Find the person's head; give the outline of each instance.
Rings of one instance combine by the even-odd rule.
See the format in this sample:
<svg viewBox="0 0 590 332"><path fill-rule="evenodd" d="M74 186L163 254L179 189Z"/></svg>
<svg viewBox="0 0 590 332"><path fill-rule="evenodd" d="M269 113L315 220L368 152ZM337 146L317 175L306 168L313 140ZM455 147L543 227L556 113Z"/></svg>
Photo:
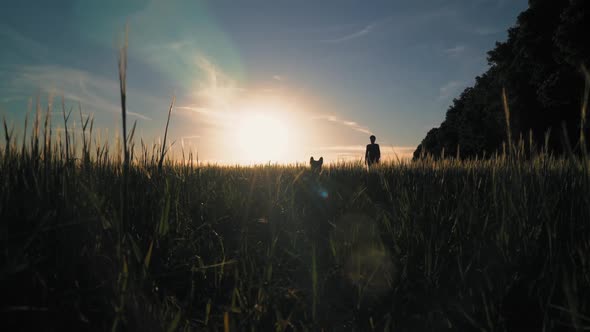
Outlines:
<svg viewBox="0 0 590 332"><path fill-rule="evenodd" d="M371 143L374 144L376 140L376 137L373 135L371 135L370 138Z"/></svg>

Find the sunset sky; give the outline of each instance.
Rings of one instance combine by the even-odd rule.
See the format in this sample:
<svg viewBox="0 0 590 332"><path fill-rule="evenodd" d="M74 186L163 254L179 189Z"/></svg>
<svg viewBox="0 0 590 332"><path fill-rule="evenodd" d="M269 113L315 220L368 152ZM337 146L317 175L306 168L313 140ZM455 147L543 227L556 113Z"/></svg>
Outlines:
<svg viewBox="0 0 590 332"><path fill-rule="evenodd" d="M155 142L163 133L168 106L173 95L176 99L169 136L176 146L197 149L202 160L221 163L280 162L307 161L311 155L331 161L361 157L370 134L375 134L384 154L391 157L393 150L402 157L411 154L429 129L439 125L451 100L487 69L486 52L506 37L506 30L527 5L527 0L338 0L264 0L166 1L122 0L80 1L70 0L36 1L3 1L0 5L0 113L16 124L22 124L31 97L53 95L55 111L61 110L61 95L65 96L67 107L81 103L84 114L93 114L102 137L112 137L120 128L120 105L117 76L117 50L126 22L129 28L128 102L131 121L139 120L137 134L147 142ZM53 119L55 128L64 125L57 116Z"/></svg>

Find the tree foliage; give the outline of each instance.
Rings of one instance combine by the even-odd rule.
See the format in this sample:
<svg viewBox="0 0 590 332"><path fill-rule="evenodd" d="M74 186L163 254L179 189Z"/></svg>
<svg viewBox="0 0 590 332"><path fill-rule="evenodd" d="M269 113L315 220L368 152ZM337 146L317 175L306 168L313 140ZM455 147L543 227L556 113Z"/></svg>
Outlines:
<svg viewBox="0 0 590 332"><path fill-rule="evenodd" d="M557 153L562 152L567 144L575 147L579 139L581 106L585 79L580 68L590 66L590 45L585 37L585 32L590 31L590 0L530 0L528 9L519 15L515 26L508 30L508 39L503 42L497 42L495 48L488 52L489 69L475 80L474 86L466 89L452 102L440 127L431 129L413 154L416 159L426 152L438 156L454 156L458 154L462 157L488 156L501 150L507 139L505 112L502 102L502 89L506 90L510 114L512 138L524 137L527 144L531 136L533 144L543 144L547 133L549 133L548 148Z"/></svg>

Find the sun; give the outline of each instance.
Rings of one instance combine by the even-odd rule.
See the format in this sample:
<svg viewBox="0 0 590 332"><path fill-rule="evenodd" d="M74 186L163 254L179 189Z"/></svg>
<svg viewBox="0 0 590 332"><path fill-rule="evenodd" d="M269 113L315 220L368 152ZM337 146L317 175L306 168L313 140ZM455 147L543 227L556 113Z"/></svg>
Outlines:
<svg viewBox="0 0 590 332"><path fill-rule="evenodd" d="M279 114L271 114L259 112L246 112L239 117L235 138L239 151L239 156L242 161L248 163L256 163L279 162L283 161L288 154L289 148L289 128L285 120Z"/></svg>

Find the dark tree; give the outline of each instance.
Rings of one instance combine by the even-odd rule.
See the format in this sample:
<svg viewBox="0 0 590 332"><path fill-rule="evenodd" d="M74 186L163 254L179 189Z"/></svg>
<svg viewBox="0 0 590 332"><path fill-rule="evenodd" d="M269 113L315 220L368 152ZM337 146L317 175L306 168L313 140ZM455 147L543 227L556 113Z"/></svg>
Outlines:
<svg viewBox="0 0 590 332"><path fill-rule="evenodd" d="M466 89L449 107L445 120L436 130L431 130L415 152L415 158L427 152L439 157L444 149L446 156L455 156L459 148L461 157L488 156L501 150L503 142L507 141L504 110L502 100L502 89L506 91L510 111L511 135L514 140L531 135L535 144L542 145L547 132L551 133L548 147L555 152L563 152L565 145L562 125L566 128L568 144L575 147L579 140L581 108L584 84L581 67L590 65L590 46L585 37L585 32L590 30L590 0L530 0L528 9L519 15L516 25L508 30L508 40L497 43L495 48L488 52L489 70L477 79L475 85Z"/></svg>

